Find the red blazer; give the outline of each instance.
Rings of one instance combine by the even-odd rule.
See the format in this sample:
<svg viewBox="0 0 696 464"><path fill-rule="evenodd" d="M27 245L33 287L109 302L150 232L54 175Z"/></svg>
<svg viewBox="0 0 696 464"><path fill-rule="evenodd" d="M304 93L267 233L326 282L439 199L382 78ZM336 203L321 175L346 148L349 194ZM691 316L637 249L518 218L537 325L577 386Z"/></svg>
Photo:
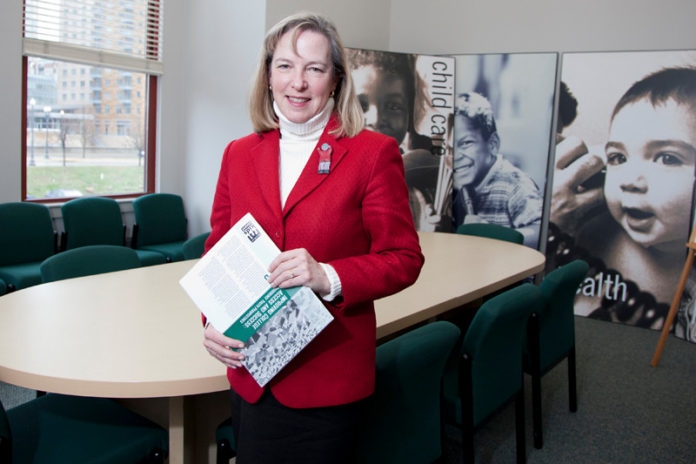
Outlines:
<svg viewBox="0 0 696 464"><path fill-rule="evenodd" d="M352 138L337 138L327 133L336 123L332 118L316 147L327 143L332 149L330 173L318 174L319 152L315 149L281 210L279 171L279 130L246 136L230 143L224 153L211 216L212 233L206 243L206 250L213 246L245 213L250 212L282 251L304 247L317 261L333 265L341 281L343 296L330 303L324 302L335 319L268 384L277 400L288 407L314 407L344 404L369 396L374 390L376 330L373 300L401 291L415 281L424 261L410 211L402 159L395 140L374 132L364 131ZM244 369L228 369L228 378L233 389L249 402L255 403L264 391Z"/></svg>

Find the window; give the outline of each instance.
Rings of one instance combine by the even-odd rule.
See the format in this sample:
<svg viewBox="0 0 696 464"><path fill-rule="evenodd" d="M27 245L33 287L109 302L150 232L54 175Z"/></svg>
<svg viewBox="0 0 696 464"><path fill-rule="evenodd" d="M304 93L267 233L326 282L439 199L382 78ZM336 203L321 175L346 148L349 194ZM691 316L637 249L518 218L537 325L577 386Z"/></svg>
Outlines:
<svg viewBox="0 0 696 464"><path fill-rule="evenodd" d="M25 132L22 145L22 199L32 201L60 201L82 195L131 196L154 191L156 98L158 77L162 70L161 58L162 0L24 0L23 71L23 120ZM65 94L65 89L78 87L85 92ZM132 106L143 111L131 112Z"/></svg>

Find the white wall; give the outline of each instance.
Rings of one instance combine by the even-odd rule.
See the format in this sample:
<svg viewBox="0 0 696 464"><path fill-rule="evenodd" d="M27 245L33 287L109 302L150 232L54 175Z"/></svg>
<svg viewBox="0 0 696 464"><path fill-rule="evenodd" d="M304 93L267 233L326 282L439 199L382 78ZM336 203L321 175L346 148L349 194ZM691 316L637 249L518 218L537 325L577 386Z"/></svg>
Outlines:
<svg viewBox="0 0 696 464"><path fill-rule="evenodd" d="M161 91L159 162L159 190L183 195L189 222L189 234L193 235L209 230L209 219L214 191L223 151L228 142L252 131L247 106L250 79L256 66L258 51L265 29L265 2L238 0L207 0L200 2L191 2L184 0L168 0L165 5L164 70Z"/></svg>

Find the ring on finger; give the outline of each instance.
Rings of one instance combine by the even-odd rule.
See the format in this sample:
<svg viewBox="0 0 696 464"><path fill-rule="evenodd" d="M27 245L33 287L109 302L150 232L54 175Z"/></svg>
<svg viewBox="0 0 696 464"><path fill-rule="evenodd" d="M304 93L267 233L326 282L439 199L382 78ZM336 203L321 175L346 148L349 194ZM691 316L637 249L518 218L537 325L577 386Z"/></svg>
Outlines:
<svg viewBox="0 0 696 464"><path fill-rule="evenodd" d="M290 279L293 279L295 276L294 272L290 271L289 270L289 275Z"/></svg>

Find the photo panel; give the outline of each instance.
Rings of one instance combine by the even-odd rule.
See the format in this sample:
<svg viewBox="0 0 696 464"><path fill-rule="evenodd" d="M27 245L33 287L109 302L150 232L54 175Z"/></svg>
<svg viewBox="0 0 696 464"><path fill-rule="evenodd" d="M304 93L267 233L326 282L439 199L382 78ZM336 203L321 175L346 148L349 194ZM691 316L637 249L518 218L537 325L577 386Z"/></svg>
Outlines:
<svg viewBox="0 0 696 464"><path fill-rule="evenodd" d="M520 53L504 54L455 55L456 87L454 129L453 221L455 228L462 224L485 222L501 225L520 231L524 237L524 244L535 249L539 247L552 126L553 106L558 57L556 53Z"/></svg>
<svg viewBox="0 0 696 464"><path fill-rule="evenodd" d="M452 168L451 131L454 90L454 59L446 57L347 48L348 62L356 93L363 109L367 128L392 137L397 140L403 156L406 180L409 190L409 199L416 230L452 232Z"/></svg>
<svg viewBox="0 0 696 464"><path fill-rule="evenodd" d="M621 52L568 53L563 55L547 245L547 271L579 257L590 263L590 272L579 289L575 304L575 314L654 329L661 329L677 286L685 258L692 212L696 147L696 51L641 51Z"/></svg>

